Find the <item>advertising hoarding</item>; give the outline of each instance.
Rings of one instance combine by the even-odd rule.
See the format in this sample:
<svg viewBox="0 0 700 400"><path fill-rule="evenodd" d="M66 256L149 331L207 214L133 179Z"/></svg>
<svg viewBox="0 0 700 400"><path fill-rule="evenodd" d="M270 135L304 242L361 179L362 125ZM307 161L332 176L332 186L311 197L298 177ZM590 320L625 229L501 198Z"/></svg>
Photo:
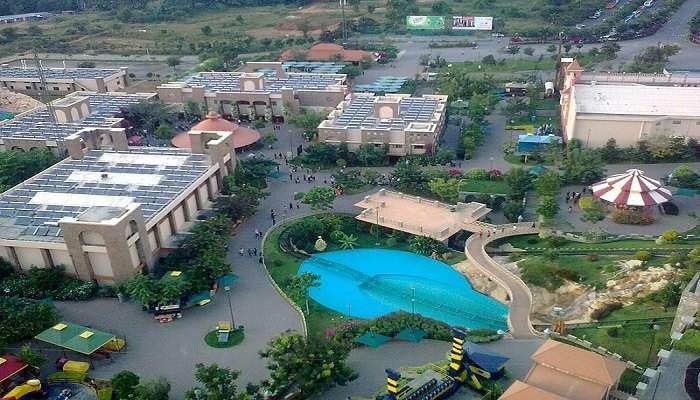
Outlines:
<svg viewBox="0 0 700 400"><path fill-rule="evenodd" d="M462 16L452 16L452 30L493 30L493 17Z"/></svg>
<svg viewBox="0 0 700 400"><path fill-rule="evenodd" d="M435 30L444 29L445 25L445 21L444 17L440 16L406 16L406 26L408 30Z"/></svg>

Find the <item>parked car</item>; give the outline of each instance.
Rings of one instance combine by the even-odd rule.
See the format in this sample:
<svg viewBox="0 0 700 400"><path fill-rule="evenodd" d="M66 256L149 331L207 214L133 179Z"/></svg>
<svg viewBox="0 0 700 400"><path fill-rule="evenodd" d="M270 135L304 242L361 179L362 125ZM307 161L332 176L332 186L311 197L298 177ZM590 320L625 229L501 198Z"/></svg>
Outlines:
<svg viewBox="0 0 700 400"><path fill-rule="evenodd" d="M497 33L492 33L491 36L494 37L504 37L504 34L503 33L499 33L495 32Z"/></svg>

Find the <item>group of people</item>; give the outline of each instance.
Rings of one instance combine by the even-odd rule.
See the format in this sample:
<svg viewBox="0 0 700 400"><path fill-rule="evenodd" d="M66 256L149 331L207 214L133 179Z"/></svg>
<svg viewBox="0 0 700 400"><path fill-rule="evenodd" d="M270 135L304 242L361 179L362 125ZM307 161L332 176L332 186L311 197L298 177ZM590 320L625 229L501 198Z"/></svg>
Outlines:
<svg viewBox="0 0 700 400"><path fill-rule="evenodd" d="M566 192L565 199L565 200L568 205L571 201L571 205L568 206L568 211L572 213L573 207L573 206L577 205L579 201L581 198L582 194L586 193L587 190L586 187L583 187L581 192Z"/></svg>

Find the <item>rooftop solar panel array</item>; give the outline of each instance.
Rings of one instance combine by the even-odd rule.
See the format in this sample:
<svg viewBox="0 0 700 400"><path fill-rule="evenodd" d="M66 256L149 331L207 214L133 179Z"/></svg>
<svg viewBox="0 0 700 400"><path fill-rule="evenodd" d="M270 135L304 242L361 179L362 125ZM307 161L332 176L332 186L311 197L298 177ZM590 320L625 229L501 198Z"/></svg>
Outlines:
<svg viewBox="0 0 700 400"><path fill-rule="evenodd" d="M257 90L253 92L280 92L283 87L293 88L298 90L302 89L311 90L322 90L335 83L342 78L342 75L334 74L318 74L296 73L289 73L287 78L282 78L266 77L264 84L264 90ZM190 85L202 86L208 90L219 92L236 92L241 91L240 84L240 73L235 72L229 73L219 73L202 72L187 79L185 82Z"/></svg>
<svg viewBox="0 0 700 400"><path fill-rule="evenodd" d="M419 98L405 98L401 99L398 118L394 118L381 120L375 117L374 112L374 102L377 97L371 96L354 96L345 108L340 116L333 121L333 126L339 127L373 129L404 129L412 122L429 122L438 105L438 101L433 99Z"/></svg>
<svg viewBox="0 0 700 400"><path fill-rule="evenodd" d="M341 63L327 62L301 61L290 61L282 63L282 68L286 71L299 71L312 73L333 74L339 73L346 65Z"/></svg>
<svg viewBox="0 0 700 400"><path fill-rule="evenodd" d="M150 95L102 93L79 94L88 97L91 112L89 116L77 123L52 123L46 108L35 111L7 122L0 126L0 138L14 137L19 138L34 138L48 140L59 140L84 128L93 127L104 127L109 126L104 119L115 117L119 113L120 109L146 100Z"/></svg>
<svg viewBox="0 0 700 400"><path fill-rule="evenodd" d="M110 76L120 71L119 69L76 68L54 68L50 69L43 69L46 80L57 79L87 79L102 78ZM14 78L20 79L24 78L39 79L38 70L33 68L3 67L0 70L0 80L10 80Z"/></svg>
<svg viewBox="0 0 700 400"><path fill-rule="evenodd" d="M35 178L0 196L0 218L13 220L10 224L23 228L21 235L62 237L62 233L57 221L64 217L75 217L87 210L88 206L29 204L30 200L39 192L111 196L120 197L133 197L135 202L140 203L144 217L147 221L172 201L209 169L206 155L192 154L185 150L149 148L133 148L123 152L94 150L88 152L82 160L69 159ZM103 174L156 174L162 177L156 185L151 186L118 184L97 182L75 182L66 180L75 171L91 171ZM180 165L165 165L118 163L100 161L100 157L106 153L129 154L171 156L180 156L187 159ZM43 240L39 237L33 240Z"/></svg>
<svg viewBox="0 0 700 400"><path fill-rule="evenodd" d="M353 89L357 92L372 92L395 93L399 92L402 86L407 82L408 78L404 77L383 76L378 78L370 84L363 84L355 85Z"/></svg>

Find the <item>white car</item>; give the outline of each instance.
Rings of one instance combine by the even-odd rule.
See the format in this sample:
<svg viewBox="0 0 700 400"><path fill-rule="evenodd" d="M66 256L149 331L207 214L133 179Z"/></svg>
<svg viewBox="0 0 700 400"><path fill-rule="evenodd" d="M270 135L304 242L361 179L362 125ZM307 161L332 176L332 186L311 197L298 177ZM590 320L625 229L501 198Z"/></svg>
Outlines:
<svg viewBox="0 0 700 400"><path fill-rule="evenodd" d="M581 30L587 26L584 24L578 24L575 26L577 30Z"/></svg>
<svg viewBox="0 0 700 400"><path fill-rule="evenodd" d="M491 36L494 37L504 37L504 34L500 33L492 33Z"/></svg>
<svg viewBox="0 0 700 400"><path fill-rule="evenodd" d="M645 1L643 5L644 5L644 7L648 8L652 6L654 1L655 0L648 0L646 1Z"/></svg>

